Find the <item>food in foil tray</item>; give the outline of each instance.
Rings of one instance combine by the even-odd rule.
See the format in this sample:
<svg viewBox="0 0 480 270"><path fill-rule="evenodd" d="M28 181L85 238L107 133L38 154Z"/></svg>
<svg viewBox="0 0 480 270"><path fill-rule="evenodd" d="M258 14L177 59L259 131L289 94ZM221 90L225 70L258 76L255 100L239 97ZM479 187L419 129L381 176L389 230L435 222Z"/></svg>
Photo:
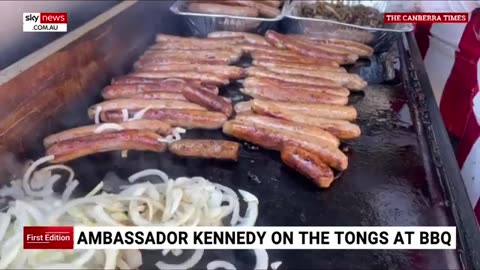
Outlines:
<svg viewBox="0 0 480 270"><path fill-rule="evenodd" d="M200 13L235 16L252 17L275 18L281 14L282 1L277 0L265 1L237 0L213 0L209 1L203 0L191 0L188 4L188 10L192 12Z"/></svg>
<svg viewBox="0 0 480 270"><path fill-rule="evenodd" d="M349 6L339 2L335 3L331 3L320 1L310 5L304 5L301 11L303 17L334 20L345 23L376 28L382 28L384 25L384 21L383 14L375 8L369 7L362 5Z"/></svg>

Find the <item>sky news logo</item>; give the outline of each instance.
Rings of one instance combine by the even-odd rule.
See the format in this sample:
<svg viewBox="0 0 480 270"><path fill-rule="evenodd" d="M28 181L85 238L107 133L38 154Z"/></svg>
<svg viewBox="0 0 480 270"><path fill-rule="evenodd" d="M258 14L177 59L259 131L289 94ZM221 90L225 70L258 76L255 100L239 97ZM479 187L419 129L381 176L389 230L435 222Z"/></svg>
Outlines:
<svg viewBox="0 0 480 270"><path fill-rule="evenodd" d="M67 13L23 13L23 32L67 32L67 26L68 18Z"/></svg>

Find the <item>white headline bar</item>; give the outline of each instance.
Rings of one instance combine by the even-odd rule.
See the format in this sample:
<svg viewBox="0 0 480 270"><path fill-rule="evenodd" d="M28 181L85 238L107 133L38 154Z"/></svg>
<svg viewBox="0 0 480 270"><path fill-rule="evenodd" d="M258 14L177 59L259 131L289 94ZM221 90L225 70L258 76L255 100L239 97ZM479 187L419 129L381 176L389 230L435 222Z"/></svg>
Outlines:
<svg viewBox="0 0 480 270"><path fill-rule="evenodd" d="M74 227L74 249L81 249L342 249L346 250L351 249L456 249L456 227L450 227L176 227L172 228L168 227Z"/></svg>

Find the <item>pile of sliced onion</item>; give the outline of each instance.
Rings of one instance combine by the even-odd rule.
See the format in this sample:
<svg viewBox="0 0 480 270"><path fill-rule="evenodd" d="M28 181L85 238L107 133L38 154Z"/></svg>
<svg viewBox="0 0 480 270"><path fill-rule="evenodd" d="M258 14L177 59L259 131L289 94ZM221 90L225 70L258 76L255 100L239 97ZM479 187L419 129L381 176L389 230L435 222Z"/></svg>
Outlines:
<svg viewBox="0 0 480 270"><path fill-rule="evenodd" d="M43 164L53 159L53 156L46 156L32 163L27 169L23 178L12 181L10 185L0 189L0 193L8 196L13 199L4 213L0 213L0 269L20 268L25 269L49 269L53 268L70 269L89 268L102 269L135 269L143 264L140 250L26 250L22 249L23 226L61 225L70 226L82 225L87 226L130 226L134 225L145 226L153 224L160 226L221 226L225 224L235 226L249 226L255 224L258 211L258 199L252 194L243 190L238 192L248 204L245 216L240 216L240 202L236 193L228 187L209 181L202 177L182 177L172 180L163 171L152 169L141 171L129 177L131 184L123 187L121 192L117 194L102 193L103 181L84 197L72 198L75 189L79 184L70 168L63 165L53 165L38 169ZM195 266L202 258L203 250L196 250L189 259L180 264L172 264L161 260L155 265L160 269L187 269ZM63 194L58 194L53 191L53 185L62 178L58 171L65 171L69 175ZM268 254L263 250L256 250L257 261L256 268L268 268ZM234 269L233 265L222 261L214 261L207 266L208 270L223 267ZM159 179L159 181L136 182L146 177ZM179 256L182 250L171 250L172 255ZM183 133L183 129L177 129L176 133ZM35 180L35 187L31 186ZM165 255L170 251L163 251Z"/></svg>

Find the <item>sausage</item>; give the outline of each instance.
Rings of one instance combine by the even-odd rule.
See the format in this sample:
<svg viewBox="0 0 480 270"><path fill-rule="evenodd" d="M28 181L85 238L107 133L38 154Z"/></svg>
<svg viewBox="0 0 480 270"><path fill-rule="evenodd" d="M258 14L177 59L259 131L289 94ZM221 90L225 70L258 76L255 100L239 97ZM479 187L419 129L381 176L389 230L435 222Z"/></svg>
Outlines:
<svg viewBox="0 0 480 270"><path fill-rule="evenodd" d="M218 40L213 41L208 39L203 38L191 37L186 37L176 36L164 34L156 34L156 40L157 44L175 44L179 45L184 44L196 44L197 46L201 46L207 49L218 48L217 46L220 44L232 45L233 44L244 42L246 40L242 37L235 37ZM176 47L171 47L174 48Z"/></svg>
<svg viewBox="0 0 480 270"><path fill-rule="evenodd" d="M233 111L232 104L228 100L224 98L199 88L189 87L185 87L182 93L186 99L192 102L200 105L211 110L220 112L224 113L228 117L230 117Z"/></svg>
<svg viewBox="0 0 480 270"><path fill-rule="evenodd" d="M183 84L176 87L169 86L166 84L124 84L126 85L119 84L111 85L104 88L102 92L102 97L105 99L126 98L130 98L137 95L149 92L150 93L154 92L171 93L181 93L182 89L187 86Z"/></svg>
<svg viewBox="0 0 480 270"><path fill-rule="evenodd" d="M281 5L282 1L278 0L264 0L263 3L270 6L279 8Z"/></svg>
<svg viewBox="0 0 480 270"><path fill-rule="evenodd" d="M114 132L95 134L79 138L76 138L59 142L48 148L46 152L47 155L54 155L54 159L50 162L55 163L63 163L82 157L97 153L120 150L134 150L143 151L164 152L168 146L165 143L157 141L162 137L152 131L142 130L123 130Z"/></svg>
<svg viewBox="0 0 480 270"><path fill-rule="evenodd" d="M281 67L301 69L305 70L326 71L346 72L345 68L341 67L337 67L328 65L306 64L284 61L280 60L268 59L255 59L252 61L252 65L266 68L273 67Z"/></svg>
<svg viewBox="0 0 480 270"><path fill-rule="evenodd" d="M299 102L279 102L275 101L259 100L255 99L255 100L244 102L239 109L243 109L244 111L251 110L253 103L259 104L263 106L277 106L283 109L307 115L312 116L323 118L345 120L349 121L357 119L357 110L352 106L343 106L327 104L297 103Z"/></svg>
<svg viewBox="0 0 480 270"><path fill-rule="evenodd" d="M321 54L321 53L329 55L329 58L343 59L346 57L345 62L340 62L338 63L353 64L359 59L359 55L343 50L324 44L319 44L311 40L307 39L297 39L291 36L286 36L290 41L298 43L296 44L305 47L303 48L307 49L315 50L315 53ZM313 54L308 54L311 55Z"/></svg>
<svg viewBox="0 0 480 270"><path fill-rule="evenodd" d="M92 106L88 109L88 114L91 119L95 116L98 107L100 107L102 112L113 110L120 110L124 109L129 110L141 110L147 108L154 110L155 109L182 109L201 110L205 111L206 109L198 105L193 103L180 101L170 100L154 100L132 99L112 99L114 100L109 100L96 104Z"/></svg>
<svg viewBox="0 0 480 270"><path fill-rule="evenodd" d="M339 87L340 85L336 82L332 80L323 78L317 78L309 76L301 75L287 75L274 72L264 68L256 67L250 67L245 70L248 76L271 78L284 81L305 84L305 83L319 86L334 87Z"/></svg>
<svg viewBox="0 0 480 270"><path fill-rule="evenodd" d="M174 142L169 145L169 151L179 156L189 157L206 158L214 159L233 160L238 160L239 153L239 149L240 145L235 142L223 140L198 140L184 139Z"/></svg>
<svg viewBox="0 0 480 270"><path fill-rule="evenodd" d="M245 41L251 44L261 45L266 46L270 46L270 44L265 40L263 36L255 34L244 32L223 31L218 31L216 32L212 32L208 34L208 38L215 40L219 38L221 38L244 37Z"/></svg>
<svg viewBox="0 0 480 270"><path fill-rule="evenodd" d="M226 15L246 17L259 17L259 12L256 8L252 7L244 6L238 6L234 8L228 5L219 4L211 3L197 3L193 2L188 5L189 11L199 13L203 13L221 15Z"/></svg>
<svg viewBox="0 0 480 270"><path fill-rule="evenodd" d="M290 57L293 58L298 56L302 57L302 55L300 55L294 52L288 50L280 49L273 47L269 45L265 46L266 45L261 45L245 43L243 44L238 44L237 46L241 49L243 53L251 55L253 53L259 53L266 54L272 56L286 57Z"/></svg>
<svg viewBox="0 0 480 270"><path fill-rule="evenodd" d="M347 97L350 95L350 91L343 87L339 86L335 87L331 86L319 86L306 83L302 83L288 82L280 80L270 78L258 77L249 77L244 80L244 86L249 87L249 86L253 87L262 86L274 88L281 88L292 91L296 91L299 90L315 92L325 93L338 96Z"/></svg>
<svg viewBox="0 0 480 270"><path fill-rule="evenodd" d="M344 73L332 71L324 70L315 71L313 70L307 70L294 68L284 67L271 66L266 68L271 71L279 74L300 75L310 76L316 78L330 79L341 85L353 90L359 90L363 89L367 86L367 82L362 79L361 77L356 74Z"/></svg>
<svg viewBox="0 0 480 270"><path fill-rule="evenodd" d="M192 62L199 61L221 61L229 63L232 63L233 56L229 54L214 54L213 51L209 54L187 55L183 55L181 50L177 52L174 52L166 54L151 54L143 55L139 58L137 62L138 62L137 66L147 63L148 64L155 62L162 62L166 59L188 59Z"/></svg>
<svg viewBox="0 0 480 270"><path fill-rule="evenodd" d="M331 119L315 117L306 115L296 112L287 110L278 106L263 103L254 101L252 105L252 110L256 113L293 122L305 124L322 128L328 131L334 135L341 139L351 139L359 137L361 135L361 131L358 125L356 125L344 120Z"/></svg>
<svg viewBox="0 0 480 270"><path fill-rule="evenodd" d="M239 113L240 114L247 114L252 113L251 107L252 101L245 101L243 102L239 102L234 105L234 110L238 116Z"/></svg>
<svg viewBox="0 0 480 270"><path fill-rule="evenodd" d="M147 51L142 55L140 59L145 59L154 58L158 57L163 58L187 57L191 59L198 59L202 60L209 59L217 59L221 60L227 58L230 62L234 62L239 60L243 52L241 48L233 47L232 49L226 50L213 50L209 49L197 50L199 49L191 50L182 50L178 49L174 50L162 50L154 49Z"/></svg>
<svg viewBox="0 0 480 270"><path fill-rule="evenodd" d="M299 134L286 131L276 132L270 129L235 120L231 120L226 122L223 126L223 132L228 135L256 144L264 148L281 151L286 144L297 147L301 147L317 155L330 167L340 170L345 170L348 166L348 159L346 155L339 150L339 149L319 140L313 140L311 137L299 135Z"/></svg>
<svg viewBox="0 0 480 270"><path fill-rule="evenodd" d="M227 117L222 113L203 110L187 109L152 109L145 112L142 119L160 120L170 124L170 125L184 128L217 129L221 128L227 119ZM122 122L123 117L121 110L114 110L101 113L101 119L105 122ZM137 110L133 110L128 112L131 114L137 112Z"/></svg>
<svg viewBox="0 0 480 270"><path fill-rule="evenodd" d="M267 5L258 1L240 0L222 0L224 1L219 1L223 4L227 5L242 6L254 8L258 10L259 14L265 17L273 18L278 16L280 15L280 11L278 8Z"/></svg>
<svg viewBox="0 0 480 270"><path fill-rule="evenodd" d="M250 114L245 114L243 115L239 115L234 119L237 121L246 122L261 127L268 128L276 132L283 132L285 131L290 132L293 134L299 134L302 136L307 136L315 139L320 140L331 145L335 147L339 147L340 143L339 139L327 131L323 129L316 127L307 125L274 118L260 115Z"/></svg>
<svg viewBox="0 0 480 270"><path fill-rule="evenodd" d="M239 89L242 93L258 99L265 99L277 101L299 102L310 103L318 103L331 104L344 105L348 103L348 98L346 97L339 96L326 93L309 91L303 90L299 90L295 88L285 88L281 87L277 88L270 86L264 86L260 85L258 86L246 86L242 89Z"/></svg>
<svg viewBox="0 0 480 270"><path fill-rule="evenodd" d="M265 36L265 38L269 43L278 48L286 48L299 54L311 57L323 59L328 59L333 60L341 64L346 64L353 63L358 60L358 56L353 55L341 54L337 54L326 52L321 50L321 48L307 43L298 39L295 39L278 33L271 30L268 30Z"/></svg>
<svg viewBox="0 0 480 270"><path fill-rule="evenodd" d="M128 98L137 99L156 100L167 100L186 101L184 102L189 101L182 95L184 94L165 92L147 92L143 93L139 93L128 96L118 97L119 98ZM213 93L210 94L214 95Z"/></svg>
<svg viewBox="0 0 480 270"><path fill-rule="evenodd" d="M281 61L300 64L315 65L319 65L323 66L326 65L335 67L339 67L341 65L340 64L332 60L328 59L324 59L308 57L301 55L295 56L290 56L274 54L266 54L259 52L255 52L255 51L250 53L250 55L253 59L258 60L272 60Z"/></svg>
<svg viewBox="0 0 480 270"><path fill-rule="evenodd" d="M321 158L311 152L308 151L299 147L285 146L281 152L281 158L284 163L296 171L312 180L314 184L321 188L328 188L334 180L334 174L331 168L328 167L321 159Z"/></svg>
<svg viewBox="0 0 480 270"><path fill-rule="evenodd" d="M224 76L218 75L213 73L205 72L201 72L189 71L185 72L179 71L171 71L167 72L136 72L129 75L133 76L149 78L161 78L165 79L172 78L182 79L199 80L206 84L221 85L225 85L229 83L229 79Z"/></svg>
<svg viewBox="0 0 480 270"><path fill-rule="evenodd" d="M230 58L224 58L218 59L220 58L206 59L195 59L181 56L183 57L166 57L144 58L140 59L134 63L134 68L138 68L146 66L172 65L177 64L188 64L221 65L228 65L230 62Z"/></svg>
<svg viewBox="0 0 480 270"><path fill-rule="evenodd" d="M310 40L315 42L316 43L320 44L327 45L333 48L341 49L349 53L355 54L360 56L361 57L370 57L374 54L374 49L371 47L367 45L357 42L348 40L332 39L321 39L313 37L310 38Z"/></svg>
<svg viewBox="0 0 480 270"><path fill-rule="evenodd" d="M105 127L102 133L106 132L110 132L117 131L116 127L117 128L139 130L148 130L156 133L162 135L167 135L171 133L171 126L167 123L161 121L155 120L140 120L136 120L125 122L117 123L114 127L110 128L106 125L110 125L110 123L106 124L91 125L74 128L67 130L54 134L47 136L43 141L44 147L47 148L52 145L59 142L63 141L95 134L95 133L100 131L99 128Z"/></svg>
<svg viewBox="0 0 480 270"><path fill-rule="evenodd" d="M198 65L192 64L190 65L179 65L157 66L148 66L142 67L137 69L137 72L148 72L152 71L157 72L161 72L168 71L166 72L177 71L185 71L206 72L213 73L221 75L226 77L230 79L239 79L244 77L244 71L242 68L233 66L209 65Z"/></svg>
<svg viewBox="0 0 480 270"><path fill-rule="evenodd" d="M217 86L203 84L200 80L190 80L170 78L165 79L163 78L152 78L136 77L127 75L125 76L117 77L112 79L111 83L112 85L123 84L121 85L128 84L158 84L166 87L166 89L171 89L171 92L176 92L181 93L181 87L186 84L190 86L201 87L206 90L215 94L218 94L219 90Z"/></svg>

